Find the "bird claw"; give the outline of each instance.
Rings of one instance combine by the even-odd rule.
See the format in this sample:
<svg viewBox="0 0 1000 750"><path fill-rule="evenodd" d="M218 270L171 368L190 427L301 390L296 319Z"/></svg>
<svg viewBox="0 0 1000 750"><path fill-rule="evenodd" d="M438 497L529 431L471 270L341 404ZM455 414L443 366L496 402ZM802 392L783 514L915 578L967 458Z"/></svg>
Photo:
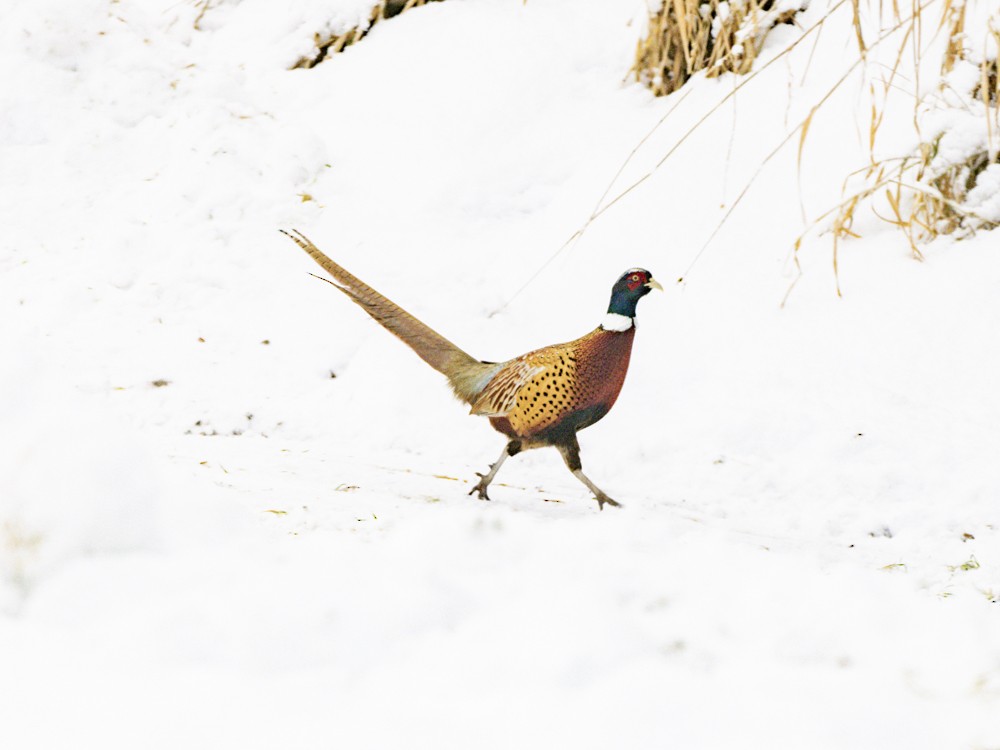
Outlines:
<svg viewBox="0 0 1000 750"><path fill-rule="evenodd" d="M485 482L487 475L483 474L479 472L475 472L480 479L479 483L470 490L468 494L470 496L475 493L478 493L478 498L482 500L491 501L487 493L488 483Z"/></svg>
<svg viewBox="0 0 1000 750"><path fill-rule="evenodd" d="M601 495L596 495L596 499L599 505L599 510L602 511L605 504L615 507L623 507L620 503L614 500L606 495L600 494Z"/></svg>

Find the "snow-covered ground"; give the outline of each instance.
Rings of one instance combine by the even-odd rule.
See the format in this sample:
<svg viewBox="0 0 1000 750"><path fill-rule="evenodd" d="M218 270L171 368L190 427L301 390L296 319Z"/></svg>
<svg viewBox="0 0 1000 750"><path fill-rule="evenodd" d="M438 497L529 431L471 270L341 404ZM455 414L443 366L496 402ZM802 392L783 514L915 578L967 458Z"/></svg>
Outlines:
<svg viewBox="0 0 1000 750"><path fill-rule="evenodd" d="M995 233L929 245L918 263L901 236L873 219L858 222L864 238L840 245L840 298L836 297L829 236L810 234L798 255L803 273L784 307L780 304L797 273L790 249L804 222L837 202L844 175L866 163L868 82L895 49L879 50L813 119L797 170L797 137L771 161L689 273L691 261L765 157L857 58L847 4L818 36L741 89L644 182L555 254L585 221L632 148L673 108L615 183L610 198L651 170L683 133L743 78L695 79L681 93L659 100L625 78L647 8L634 0L446 0L378 24L363 41L310 70L289 70L319 31L346 29L368 16L368 0L230 0L208 4L167 0L7 0L0 38L0 420L0 748L34 748L906 748L1000 748L1000 391L997 387L1000 264ZM467 496L474 473L495 459L504 440L452 399L443 379L337 293L306 275L317 267L276 230L299 227L332 257L476 356L497 360L589 331L602 317L612 281L628 266L647 266L668 288L643 300L631 373L615 410L581 437L586 472L627 507L602 512L553 451L532 451L506 463L488 504ZM880 148L906 144L915 78L897 80ZM789 25L773 32L757 67L802 34ZM828 7L817 1L800 22L809 27Z"/></svg>

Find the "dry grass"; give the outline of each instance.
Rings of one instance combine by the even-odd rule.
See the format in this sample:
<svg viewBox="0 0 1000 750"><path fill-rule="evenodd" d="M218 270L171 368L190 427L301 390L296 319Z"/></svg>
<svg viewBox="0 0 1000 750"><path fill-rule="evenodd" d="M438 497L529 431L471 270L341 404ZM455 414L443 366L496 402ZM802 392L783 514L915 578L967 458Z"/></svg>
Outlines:
<svg viewBox="0 0 1000 750"><path fill-rule="evenodd" d="M833 266L836 277L839 239L856 236L855 219L861 206L870 206L879 216L905 231L916 258L922 257L917 243L942 233L991 228L999 222L978 214L964 199L983 173L996 165L1000 126L997 114L998 78L996 54L984 55L983 50L1000 48L1000 11L988 22L985 39L980 21L966 29L966 4L958 0L912 0L907 5L879 0L835 0L797 38L759 66L752 65L768 32L777 22L794 22L795 11L775 14L772 4L753 0L739 12L712 20L724 4L715 0L699 4L686 0L664 0L664 6L650 15L649 36L640 42L631 73L661 95L677 90L694 72L708 68L708 77L730 71L745 75L697 120L649 170L612 196L611 190L636 151L673 111L666 113L626 159L586 221L560 246L515 294L514 298L558 255L579 239L592 223L624 199L657 172L700 126L757 76L788 56L811 36L815 47L824 24L840 11L850 8L854 51L837 80L816 101L804 118L779 137L677 280L682 284L772 158L797 141L800 169L812 122L837 91L861 74L870 95L869 165L845 178L841 202L811 222L802 215L807 228L796 240L792 260L798 270L798 252L805 237L819 226L833 231ZM985 147L961 160L944 162L941 144L948 133L926 127L927 136L914 154L875 159L876 140L886 118L890 91L922 91L919 69L929 54L941 54L941 92L955 85L944 77L955 67L976 61L979 73L965 91L951 91L954 106L982 117L988 133ZM914 97L913 128L920 135L927 103ZM930 44L938 34L947 34L946 49ZM813 57L809 55L802 78L807 74ZM861 189L847 189L861 181ZM989 179L1000 179L995 169Z"/></svg>
<svg viewBox="0 0 1000 750"><path fill-rule="evenodd" d="M357 42L369 33L376 24L384 20L392 18L410 9L441 0L382 0L373 8L367 24L355 27L343 32L332 34L328 33L324 34L318 33L314 35L315 48L311 54L302 58L293 65L293 69L314 67L331 55L341 52L347 47Z"/></svg>
<svg viewBox="0 0 1000 750"><path fill-rule="evenodd" d="M891 19L874 41L866 42L863 30L861 0L850 0L857 57L846 73L762 162L761 169L797 134L800 165L812 118L858 67L866 67L873 48L894 39L898 42L894 63L869 84L871 111L868 136L871 163L845 179L840 203L810 224L810 228L826 224L833 234L833 267L837 274L839 241L857 235L854 228L858 209L869 206L877 216L904 231L915 258L921 258L920 244L946 233L959 237L1000 224L995 215L982 216L968 199L985 171L999 163L1000 123L998 116L998 69L996 55L983 55L983 50L1000 48L1000 11L993 14L982 39L983 28L967 28L967 5L957 0L912 0L910 5L873 3L864 10ZM775 23L792 22L796 11L773 12L774 3L751 0L731 5L719 1L665 0L662 7L650 16L648 37L639 44L632 72L658 95L673 93L696 71L705 69L709 77L729 72L748 73L764 39ZM885 113L884 104L891 90L898 87L902 62L914 62L918 72L922 56L932 48L928 40L941 32L948 37L940 62L940 83L931 100L916 100L912 122L921 143L913 154L875 159L875 146ZM928 111L957 110L980 117L986 132L985 143L956 157L947 127L928 128ZM695 264L759 174L759 168L691 262ZM968 79L949 75L960 66L978 66L975 84L958 90L955 81ZM919 74L907 84L920 90ZM796 259L803 236L795 243Z"/></svg>
<svg viewBox="0 0 1000 750"><path fill-rule="evenodd" d="M799 9L774 11L775 0L707 0L663 0L662 6L649 15L647 36L638 44L632 72L638 80L651 88L656 95L667 95L678 89L693 75L704 68L708 77L714 77L726 72L744 73L749 72L767 34L776 24L791 23Z"/></svg>
<svg viewBox="0 0 1000 750"><path fill-rule="evenodd" d="M966 4L940 3L940 16L928 20L947 35L947 44L940 62L940 81L932 96L915 104L914 124L921 141L913 153L882 159L873 158L867 168L848 176L844 183L842 203L819 219L831 216L835 258L839 239L857 236L853 229L857 210L863 206L870 206L877 216L900 229L908 239L914 258L922 258L920 245L941 235L953 234L960 238L982 229L991 229L998 225L996 219L980 215L968 200L981 174L990 166L997 164L997 104L998 98L997 59L976 53L990 47L997 48L1000 37L995 13L986 31L988 39L976 38L976 30L967 28ZM984 142L956 156L953 149L941 148L958 127L968 130L972 119L979 119L978 127L986 130ZM919 38L921 16L918 12L902 41L896 63L885 83L886 90L891 86L906 46ZM975 83L967 88L956 88L961 78L952 75L961 66L979 68ZM929 114L939 115L938 122L949 122L949 118L940 118L941 113L958 115L949 124L921 133ZM873 105L869 141L873 148L882 120L881 113ZM861 188L848 189L860 180Z"/></svg>
<svg viewBox="0 0 1000 750"><path fill-rule="evenodd" d="M823 14L782 50L744 77L697 119L649 170L610 197L614 187L626 167L646 141L664 124L683 101L687 94L680 95L670 108L635 146L614 175L590 215L578 229L538 267L526 281L499 307L492 312L491 316L504 309L518 296L563 252L580 240L594 222L617 205L661 169L670 159L698 129L758 76L763 74L768 68L781 62L810 39L815 43L825 25L840 9L849 4L853 0L835 0ZM814 106L807 119L786 136L760 166L754 176L742 191L700 249L695 253L690 263L677 281L681 284L704 253L718 232L741 201L766 163L800 131L805 131L814 113L834 91L830 91L824 99ZM835 85L834 90L842 84L844 79Z"/></svg>

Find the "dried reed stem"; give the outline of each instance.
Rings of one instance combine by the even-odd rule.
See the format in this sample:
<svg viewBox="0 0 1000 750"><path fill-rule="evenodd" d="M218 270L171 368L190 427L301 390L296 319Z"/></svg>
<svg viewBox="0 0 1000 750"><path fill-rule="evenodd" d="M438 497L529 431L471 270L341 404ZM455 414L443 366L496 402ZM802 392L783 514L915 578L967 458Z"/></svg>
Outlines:
<svg viewBox="0 0 1000 750"><path fill-rule="evenodd" d="M381 21L391 18L415 7L422 6L429 2L435 2L441 0L381 0L372 10L367 23L338 33L314 33L315 48L311 54L303 57L293 65L291 69L311 68L316 66L330 55L340 53L349 46L359 41L367 35L375 25Z"/></svg>
<svg viewBox="0 0 1000 750"><path fill-rule="evenodd" d="M776 11L774 0L744 0L740 3L721 0L664 0L662 6L649 15L647 36L638 43L632 71L638 80L651 88L656 95L667 95L677 90L695 73L705 69L707 77L714 77L726 72L745 74L750 70L767 34L777 24L791 22L800 9Z"/></svg>

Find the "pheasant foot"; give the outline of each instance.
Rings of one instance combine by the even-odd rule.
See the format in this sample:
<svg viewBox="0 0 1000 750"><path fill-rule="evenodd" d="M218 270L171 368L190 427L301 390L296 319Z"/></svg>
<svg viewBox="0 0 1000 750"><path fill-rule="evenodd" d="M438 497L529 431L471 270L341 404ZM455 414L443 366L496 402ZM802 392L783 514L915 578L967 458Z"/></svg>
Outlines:
<svg viewBox="0 0 1000 750"><path fill-rule="evenodd" d="M619 503L602 492L595 494L599 506L599 510L603 511L603 506L606 504L615 507L624 507Z"/></svg>
<svg viewBox="0 0 1000 750"><path fill-rule="evenodd" d="M493 471L489 474L483 474L479 472L475 472L478 477L480 477L480 481L470 490L468 494L471 495L478 492L478 498L482 500L491 501L487 493L487 489L492 478Z"/></svg>
<svg viewBox="0 0 1000 750"><path fill-rule="evenodd" d="M476 474L480 479L478 483L470 490L469 495L476 493L481 500L490 500L487 493L487 489L503 463L509 455L515 455L520 449L520 444L511 441L504 449L497 461L490 465L490 470L486 475L476 471Z"/></svg>

